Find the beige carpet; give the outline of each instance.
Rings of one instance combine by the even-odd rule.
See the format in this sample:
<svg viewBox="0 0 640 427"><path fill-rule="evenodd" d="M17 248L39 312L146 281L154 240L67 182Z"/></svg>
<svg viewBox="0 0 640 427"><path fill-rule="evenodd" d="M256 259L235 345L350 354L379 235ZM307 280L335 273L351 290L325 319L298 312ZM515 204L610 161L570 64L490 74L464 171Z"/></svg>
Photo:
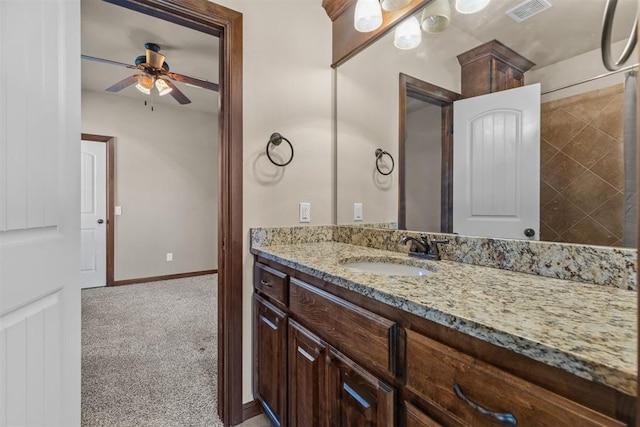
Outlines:
<svg viewBox="0 0 640 427"><path fill-rule="evenodd" d="M82 290L82 426L222 426L216 414L216 317L217 275L117 287Z"/></svg>

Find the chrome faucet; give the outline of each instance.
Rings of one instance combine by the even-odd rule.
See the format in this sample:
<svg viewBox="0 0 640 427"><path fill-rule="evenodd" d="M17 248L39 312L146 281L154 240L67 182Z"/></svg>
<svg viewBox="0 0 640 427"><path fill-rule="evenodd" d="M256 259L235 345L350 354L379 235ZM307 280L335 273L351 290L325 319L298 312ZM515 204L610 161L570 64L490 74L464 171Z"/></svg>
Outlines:
<svg viewBox="0 0 640 427"><path fill-rule="evenodd" d="M401 244L405 244L412 242L408 255L411 256L434 260L440 260L440 255L438 249L438 244L444 244L448 243L448 240L440 240L434 239L429 242L427 235L421 235L419 239L409 236L402 237L399 242Z"/></svg>

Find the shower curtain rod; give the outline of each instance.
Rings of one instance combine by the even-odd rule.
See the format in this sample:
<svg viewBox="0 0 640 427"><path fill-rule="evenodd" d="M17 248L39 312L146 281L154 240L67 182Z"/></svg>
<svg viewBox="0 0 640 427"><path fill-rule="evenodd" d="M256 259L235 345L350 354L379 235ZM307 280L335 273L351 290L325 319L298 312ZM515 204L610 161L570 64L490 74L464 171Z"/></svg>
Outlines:
<svg viewBox="0 0 640 427"><path fill-rule="evenodd" d="M542 92L541 95L543 95L558 91L589 82L618 73L623 72L630 70L639 66L639 64L635 64L633 65L627 66L619 69L615 71L608 72L591 78L586 79L573 83L563 86Z"/></svg>

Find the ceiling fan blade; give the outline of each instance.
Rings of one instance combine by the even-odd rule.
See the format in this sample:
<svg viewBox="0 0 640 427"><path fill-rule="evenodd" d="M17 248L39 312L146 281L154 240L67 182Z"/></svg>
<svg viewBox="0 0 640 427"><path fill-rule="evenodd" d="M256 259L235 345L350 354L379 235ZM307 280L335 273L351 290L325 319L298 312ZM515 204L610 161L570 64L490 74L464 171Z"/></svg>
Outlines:
<svg viewBox="0 0 640 427"><path fill-rule="evenodd" d="M175 73L170 72L165 74L172 79L184 83L189 84L200 87L206 89L218 92L219 88L218 84L203 80Z"/></svg>
<svg viewBox="0 0 640 427"><path fill-rule="evenodd" d="M146 63L150 65L152 67L158 69L162 69L162 66L165 60L165 56L154 51L150 49L146 49Z"/></svg>
<svg viewBox="0 0 640 427"><path fill-rule="evenodd" d="M178 89L171 81L164 79L163 79L173 90L169 93L174 99L182 105L188 104L192 101Z"/></svg>
<svg viewBox="0 0 640 427"><path fill-rule="evenodd" d="M118 92L123 89L136 83L137 83L139 75L141 74L137 74L130 76L118 82L106 89L105 90L105 91L110 92Z"/></svg>
<svg viewBox="0 0 640 427"><path fill-rule="evenodd" d="M82 59L100 62L112 65L120 66L132 69L137 69L137 66L119 62L105 59L91 56L87 55L81 55Z"/></svg>

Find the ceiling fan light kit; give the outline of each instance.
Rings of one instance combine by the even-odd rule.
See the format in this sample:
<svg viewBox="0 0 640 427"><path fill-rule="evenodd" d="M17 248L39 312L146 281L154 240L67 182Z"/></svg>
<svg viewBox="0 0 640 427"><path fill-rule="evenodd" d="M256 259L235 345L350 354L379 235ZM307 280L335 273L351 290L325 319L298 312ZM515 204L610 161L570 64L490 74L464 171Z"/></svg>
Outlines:
<svg viewBox="0 0 640 427"><path fill-rule="evenodd" d="M163 96L170 93L173 89L167 83L164 79L162 79L158 78L155 82L156 89L158 90L159 96Z"/></svg>
<svg viewBox="0 0 640 427"><path fill-rule="evenodd" d="M182 105L191 103L190 99L179 90L170 80L173 80L190 85L218 92L218 85L211 82L171 72L169 72L169 66L165 60L165 56L160 54L160 46L154 43L145 43L146 54L138 56L135 60L135 65L126 64L119 62L86 55L81 55L82 59L94 61L139 70L143 74L135 74L124 79L104 90L114 93L133 85L141 92L149 96L154 86L161 97L169 93L176 101Z"/></svg>

